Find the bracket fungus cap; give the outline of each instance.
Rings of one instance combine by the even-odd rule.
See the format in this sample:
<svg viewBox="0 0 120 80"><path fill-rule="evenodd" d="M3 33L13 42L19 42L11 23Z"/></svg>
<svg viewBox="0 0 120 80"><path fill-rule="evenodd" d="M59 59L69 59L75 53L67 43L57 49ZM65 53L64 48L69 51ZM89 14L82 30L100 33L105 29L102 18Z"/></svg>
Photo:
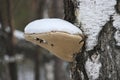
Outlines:
<svg viewBox="0 0 120 80"><path fill-rule="evenodd" d="M36 20L28 24L25 28L25 39L38 45L48 50L55 55L63 60L70 62L74 61L73 60L73 54L79 53L80 52L82 47L84 43L83 38L84 36L82 35L82 31L78 28L72 24L64 20L60 19L55 19L55 18L53 19L46 19Z"/></svg>

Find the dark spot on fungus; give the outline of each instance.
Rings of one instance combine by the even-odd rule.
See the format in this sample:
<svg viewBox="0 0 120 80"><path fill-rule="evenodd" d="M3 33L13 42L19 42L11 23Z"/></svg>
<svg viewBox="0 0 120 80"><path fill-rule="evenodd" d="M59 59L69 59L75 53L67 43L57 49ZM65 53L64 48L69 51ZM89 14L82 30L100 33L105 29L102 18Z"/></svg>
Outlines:
<svg viewBox="0 0 120 80"><path fill-rule="evenodd" d="M54 45L55 44L51 44L52 48Z"/></svg>
<svg viewBox="0 0 120 80"><path fill-rule="evenodd" d="M36 41L41 40L38 38L36 38Z"/></svg>
<svg viewBox="0 0 120 80"><path fill-rule="evenodd" d="M43 44L43 40L41 39L39 39L41 44L42 42Z"/></svg>
<svg viewBox="0 0 120 80"><path fill-rule="evenodd" d="M44 40L41 39L37 37L36 39L35 37L35 40L41 42L39 43L44 43Z"/></svg>

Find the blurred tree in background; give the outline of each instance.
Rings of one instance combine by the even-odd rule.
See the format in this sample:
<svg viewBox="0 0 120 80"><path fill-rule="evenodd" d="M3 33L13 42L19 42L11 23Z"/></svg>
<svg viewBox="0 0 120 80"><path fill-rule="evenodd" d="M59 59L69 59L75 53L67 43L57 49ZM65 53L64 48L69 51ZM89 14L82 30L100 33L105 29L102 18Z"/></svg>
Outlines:
<svg viewBox="0 0 120 80"><path fill-rule="evenodd" d="M29 42L25 41L24 38L23 33L19 31L23 31L25 26L30 22L37 19L46 18L63 18L64 16L63 4L63 0L0 0L0 80L62 80L66 80L68 79L67 75L66 70L67 63L64 62L60 60L54 56L50 54L49 53L48 51Z"/></svg>

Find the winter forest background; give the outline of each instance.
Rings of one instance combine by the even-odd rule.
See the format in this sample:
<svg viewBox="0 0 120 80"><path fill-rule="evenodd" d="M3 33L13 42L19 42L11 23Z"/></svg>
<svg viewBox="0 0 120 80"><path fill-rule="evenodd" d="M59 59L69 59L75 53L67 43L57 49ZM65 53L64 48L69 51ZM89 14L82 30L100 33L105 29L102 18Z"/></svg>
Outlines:
<svg viewBox="0 0 120 80"><path fill-rule="evenodd" d="M70 80L71 77L72 79L73 80L120 80L120 0L0 0L0 80ZM85 43L82 49L79 53L81 53L74 56L74 61L70 64L59 59L53 55L48 51L25 40L23 35L24 27L30 22L37 19L46 18L53 18L51 17L57 18L61 18L66 20L72 23L80 29L82 30L85 39L83 40Z"/></svg>
<svg viewBox="0 0 120 80"><path fill-rule="evenodd" d="M46 18L53 18L51 17L60 18L64 18L64 11L63 0L0 0L0 80L62 80L60 79L65 80L69 79L69 70L67 70L68 68L67 63L59 59L44 49L33 44L24 40L24 36L23 30L24 32L24 27L30 22L37 19Z"/></svg>

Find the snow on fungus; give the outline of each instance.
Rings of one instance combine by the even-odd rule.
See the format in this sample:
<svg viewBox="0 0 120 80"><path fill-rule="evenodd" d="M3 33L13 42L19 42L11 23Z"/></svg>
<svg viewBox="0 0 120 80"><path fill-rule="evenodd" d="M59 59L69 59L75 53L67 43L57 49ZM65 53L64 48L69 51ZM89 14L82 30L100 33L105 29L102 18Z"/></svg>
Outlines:
<svg viewBox="0 0 120 80"><path fill-rule="evenodd" d="M52 19L43 19L34 21L28 24L25 29L25 39L38 45L48 50L55 55L63 60L70 62L74 61L73 60L73 54L78 53L80 52L82 47L84 43L84 39L83 41L84 36L82 35L82 31L78 28L72 24L64 20L60 19L55 19L56 18Z"/></svg>
<svg viewBox="0 0 120 80"><path fill-rule="evenodd" d="M44 19L36 20L28 24L25 28L25 33L41 33L55 31L59 31L66 32L72 34L82 34L82 31L78 28L69 22L61 19L51 18L53 19Z"/></svg>

